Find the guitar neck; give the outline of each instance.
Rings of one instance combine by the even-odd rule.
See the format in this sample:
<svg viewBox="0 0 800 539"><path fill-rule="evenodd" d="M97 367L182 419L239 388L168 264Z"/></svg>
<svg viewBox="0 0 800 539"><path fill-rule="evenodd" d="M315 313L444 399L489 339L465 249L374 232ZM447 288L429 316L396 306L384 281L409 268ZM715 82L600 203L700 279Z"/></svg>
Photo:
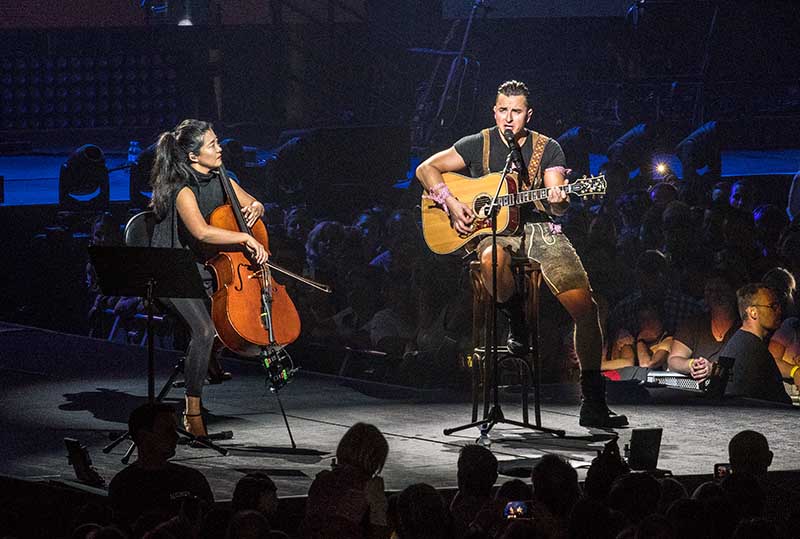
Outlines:
<svg viewBox="0 0 800 539"><path fill-rule="evenodd" d="M573 184L568 184L549 188L543 188L517 192L499 196L497 202L499 206L510 207L524 204L535 201L547 199L551 189L558 189L562 191L566 194L570 194L573 190Z"/></svg>

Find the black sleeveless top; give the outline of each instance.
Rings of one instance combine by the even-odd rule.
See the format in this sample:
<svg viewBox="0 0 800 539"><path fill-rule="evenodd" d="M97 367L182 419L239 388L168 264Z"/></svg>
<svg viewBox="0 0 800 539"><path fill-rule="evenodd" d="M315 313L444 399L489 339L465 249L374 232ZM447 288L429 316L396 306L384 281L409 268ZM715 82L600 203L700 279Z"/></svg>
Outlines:
<svg viewBox="0 0 800 539"><path fill-rule="evenodd" d="M211 214L216 208L225 203L226 199L219 174L215 172L208 174L202 174L195 171L194 176L187 186L192 190L203 218L208 222ZM178 237L181 244L191 249L198 257L199 261L206 261L217 252L217 248L198 242L191 234L178 215Z"/></svg>
<svg viewBox="0 0 800 539"><path fill-rule="evenodd" d="M193 251L199 262L204 262L216 252L214 247L202 244L194 238L185 226L177 213L176 206L176 199L179 192L185 187L189 187L195 196L200 211L207 222L214 209L225 203L226 199L219 174L215 171L209 174L203 174L193 170L193 175L187 182L176 187L171 197L168 210L165 216L155 227L151 246L156 247L187 248Z"/></svg>

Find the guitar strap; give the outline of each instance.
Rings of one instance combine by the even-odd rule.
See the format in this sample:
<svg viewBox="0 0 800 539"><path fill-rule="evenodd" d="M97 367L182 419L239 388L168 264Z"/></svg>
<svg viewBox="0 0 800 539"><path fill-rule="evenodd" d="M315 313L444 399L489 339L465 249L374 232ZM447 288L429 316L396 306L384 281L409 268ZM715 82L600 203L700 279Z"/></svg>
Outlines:
<svg viewBox="0 0 800 539"><path fill-rule="evenodd" d="M533 137L532 142L533 147L532 156L528 166L527 183L523 177L520 188L521 189L527 190L541 187L542 183L542 179L541 162L545 147L550 138L531 130L529 135ZM483 176L490 173L489 165L490 141L490 129L483 129L481 133L483 137L482 162ZM538 210L544 212L546 211L541 201L538 200L533 202Z"/></svg>
<svg viewBox="0 0 800 539"><path fill-rule="evenodd" d="M529 132L533 138L533 150L531 159L528 168L528 184L523 186L524 189L528 189L541 188L543 181L543 174L541 170L541 163L545 147L549 140L549 138L534 131ZM542 212L546 212L545 208L541 201L537 200L533 202L537 209Z"/></svg>

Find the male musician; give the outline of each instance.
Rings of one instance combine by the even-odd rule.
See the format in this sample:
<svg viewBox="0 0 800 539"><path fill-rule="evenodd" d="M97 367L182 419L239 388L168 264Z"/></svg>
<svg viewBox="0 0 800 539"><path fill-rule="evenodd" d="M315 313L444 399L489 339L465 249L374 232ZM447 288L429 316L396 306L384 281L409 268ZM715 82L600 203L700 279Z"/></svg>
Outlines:
<svg viewBox="0 0 800 539"><path fill-rule="evenodd" d="M547 205L526 205L521 208L523 231L520 235L498 237L496 298L500 309L510 319L509 348L515 354L525 353L529 349L522 314L522 299L516 290L510 264L513 257L526 257L540 264L544 281L575 322L575 348L581 364L582 402L579 423L583 426L613 428L628 425L627 417L613 413L606 405L604 377L600 373L602 337L597 308L592 296L588 277L572 245L550 217L563 215L570 201L560 189L551 189L548 194ZM524 83L510 79L499 86L494 107L495 127L461 139L450 148L431 156L417 168L416 174L431 199L442 206L449 215L452 227L460 234L468 234L476 218L471 208L453 196L444 182L442 173L468 169L471 176L476 177L503 170L509 150L509 143L504 134L512 138L521 149L521 157L515 157L513 169L523 187L543 187L552 188L566 184L564 154L558 143L525 127L534 113L528 101L529 91ZM492 280L492 260L491 237L486 237L478 245L483 283L489 290Z"/></svg>

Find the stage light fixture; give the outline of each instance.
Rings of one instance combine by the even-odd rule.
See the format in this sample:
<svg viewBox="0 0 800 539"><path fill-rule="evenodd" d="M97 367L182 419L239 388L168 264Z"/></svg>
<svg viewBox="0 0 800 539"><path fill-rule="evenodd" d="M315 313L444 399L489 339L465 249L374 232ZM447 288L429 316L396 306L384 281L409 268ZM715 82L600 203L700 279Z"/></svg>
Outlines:
<svg viewBox="0 0 800 539"><path fill-rule="evenodd" d="M151 177L151 173L155 157L156 144L152 144L140 152L137 159L131 166L129 177L130 177L129 194L132 206L139 208L147 208L152 195Z"/></svg>
<svg viewBox="0 0 800 539"><path fill-rule="evenodd" d="M653 131L648 125L641 123L632 128L610 145L607 151L607 155L610 162L614 164L623 166L630 171L640 168L650 154L650 150L654 136Z"/></svg>
<svg viewBox="0 0 800 539"><path fill-rule="evenodd" d="M78 210L96 210L107 209L109 202L109 176L103 152L98 146L91 144L86 144L72 152L65 163L61 166L59 178L59 202L65 209Z"/></svg>
<svg viewBox="0 0 800 539"><path fill-rule="evenodd" d="M717 126L717 122L711 121L696 129L677 145L675 151L681 163L683 172L683 180L686 184L686 192L689 204L696 204L703 203L713 184L720 180L721 174L721 153Z"/></svg>

